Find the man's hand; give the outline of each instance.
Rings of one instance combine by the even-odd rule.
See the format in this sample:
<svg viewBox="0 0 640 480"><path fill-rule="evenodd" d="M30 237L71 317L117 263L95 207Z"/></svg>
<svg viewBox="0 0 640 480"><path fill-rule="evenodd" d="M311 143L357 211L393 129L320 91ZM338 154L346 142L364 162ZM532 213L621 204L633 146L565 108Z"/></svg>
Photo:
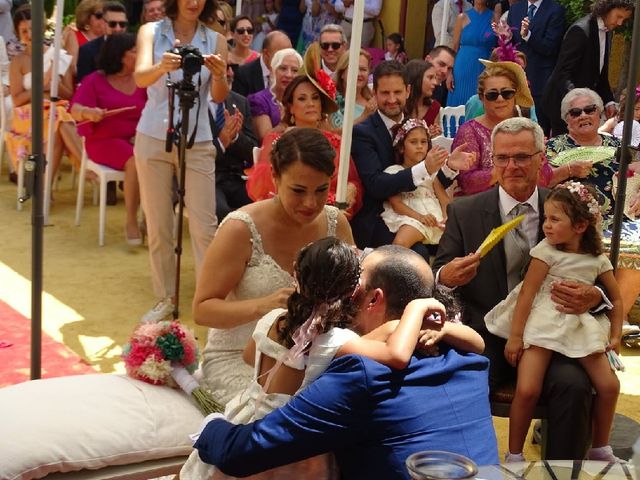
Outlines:
<svg viewBox="0 0 640 480"><path fill-rule="evenodd" d="M469 169L475 163L476 159L476 152L469 153L464 151L467 145L465 142L453 150L450 155L447 163L450 168L457 171L465 171Z"/></svg>
<svg viewBox="0 0 640 480"><path fill-rule="evenodd" d="M529 32L529 25L530 21L528 17L526 17L521 21L520 36L523 38L527 36Z"/></svg>
<svg viewBox="0 0 640 480"><path fill-rule="evenodd" d="M439 283L450 288L465 285L475 277L480 263L480 253L473 253L463 257L457 257L453 259L445 265L439 270Z"/></svg>
<svg viewBox="0 0 640 480"><path fill-rule="evenodd" d="M557 310L564 313L575 314L580 314L585 313L597 306L602 302L602 295L600 290L593 286L567 280L552 282L551 295L551 299L556 305Z"/></svg>
<svg viewBox="0 0 640 480"><path fill-rule="evenodd" d="M223 127L218 134L218 138L224 149L227 149L229 145L231 145L243 126L243 118L242 113L237 109L232 116L227 109L224 109L225 123Z"/></svg>
<svg viewBox="0 0 640 480"><path fill-rule="evenodd" d="M426 156L424 161L425 167L430 175L432 175L438 171L445 163L449 155L445 149L435 144L429 151Z"/></svg>

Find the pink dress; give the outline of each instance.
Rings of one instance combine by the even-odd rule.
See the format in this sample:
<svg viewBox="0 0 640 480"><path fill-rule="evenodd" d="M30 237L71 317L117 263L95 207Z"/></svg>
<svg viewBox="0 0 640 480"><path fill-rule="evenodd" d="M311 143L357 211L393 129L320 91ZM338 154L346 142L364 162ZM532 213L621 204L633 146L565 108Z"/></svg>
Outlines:
<svg viewBox="0 0 640 480"><path fill-rule="evenodd" d="M466 196L485 191L492 187L494 182L492 175L493 165L491 155L491 130L474 119L462 123L458 129L452 145L452 150L466 142L465 152L476 152L476 160L469 170L461 172L457 177L458 189L455 196ZM541 167L538 185L545 187L549 184L553 173L547 159L543 156L543 163Z"/></svg>
<svg viewBox="0 0 640 480"><path fill-rule="evenodd" d="M133 93L129 95L114 88L103 73L98 71L86 76L76 91L72 100L72 104L77 103L87 107L97 107L110 110L131 106L136 108L110 116L106 116L98 123L89 122L78 126L78 133L85 138L85 144L88 156L95 162L117 170L123 170L127 160L133 156L133 139L136 133L136 127L147 99L146 89L136 88Z"/></svg>

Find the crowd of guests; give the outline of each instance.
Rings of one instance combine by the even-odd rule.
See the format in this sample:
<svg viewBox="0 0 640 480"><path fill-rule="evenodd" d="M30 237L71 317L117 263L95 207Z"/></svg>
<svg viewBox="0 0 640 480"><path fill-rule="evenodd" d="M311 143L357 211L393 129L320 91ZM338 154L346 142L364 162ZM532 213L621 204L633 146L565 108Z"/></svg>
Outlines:
<svg viewBox="0 0 640 480"><path fill-rule="evenodd" d="M574 161L562 153L578 147L620 147L621 116L607 80L611 32L634 14L631 0L596 0L592 13L565 30L563 9L552 0L519 0L506 13L483 2L450 1L450 28L441 39L442 0L434 8L435 47L423 58L409 59L399 33L386 38L384 59L375 65L369 49L383 1L366 0L362 45L358 60L354 122L343 209L335 208L344 118L353 0L244 1L239 17L225 1L145 0L138 36L124 32L130 27L124 6L114 1L83 0L77 7L75 25L65 30L58 102L46 104L58 112L54 172L64 151L78 160L83 146L94 161L125 172L126 241L139 246L148 234L151 279L158 302L141 321L158 322L173 313L175 298L174 211L177 147L167 153L168 83L183 80L182 56L173 47L193 44L203 55L196 83L197 106L190 110L184 193L198 285L193 303L194 321L209 328L200 374L202 382L225 404L252 386L276 397L257 415L226 415L237 424L265 418L259 428L275 455L256 454L266 442L246 428L214 420L205 428L180 478L200 478L201 459L243 476L334 450L344 479L400 471L409 446L396 440L410 434L418 446L454 449L483 464L498 461L486 392L518 378L507 461L522 460L522 447L533 408L542 394L549 408L547 458L615 460L608 441L619 386L603 352L618 350L624 321L640 292L640 192L629 196L615 278L608 258L618 162L613 154L586 153ZM14 165L29 152L31 23L28 6L14 13L14 28L24 49L9 64L13 117L7 143ZM279 376L263 378L284 350L292 349L301 330L309 335L301 350L328 342L332 348L319 355L315 378L290 357ZM449 317L441 304L417 301L434 294L434 284L455 289L465 329L421 325L426 312ZM594 338L575 337L574 351L555 341L575 334L533 321L542 308L559 312L546 320L567 326L568 317L601 332ZM466 105L466 116L449 150L437 144L442 106ZM413 422L403 411L419 403L444 413L452 407L469 417ZM484 256L476 251L491 229L519 215L523 222ZM443 383L466 393L427 403L408 387L418 381L425 396L445 395L436 375L444 370L451 376ZM419 338L432 355L431 335L455 348L439 347L444 360L438 367L423 352L412 355ZM347 245L377 249L361 262ZM634 129L640 118L640 88L626 94L635 96ZM372 460L371 452L389 441L391 453ZM385 376L390 367L407 372L399 379ZM530 333L551 330L554 342ZM577 257L584 261L584 272L572 272ZM514 323L500 323L497 305ZM587 452L593 403L593 444ZM310 382L310 387L285 406L289 398ZM350 325L362 336L338 333ZM328 466L318 478L337 478ZM640 162L632 162L630 172L640 176ZM435 439L427 432L444 427L444 433ZM45 64L45 94L52 78ZM390 398L386 392L396 388L402 393ZM487 359L456 350L483 353ZM464 370L479 372L465 379Z"/></svg>

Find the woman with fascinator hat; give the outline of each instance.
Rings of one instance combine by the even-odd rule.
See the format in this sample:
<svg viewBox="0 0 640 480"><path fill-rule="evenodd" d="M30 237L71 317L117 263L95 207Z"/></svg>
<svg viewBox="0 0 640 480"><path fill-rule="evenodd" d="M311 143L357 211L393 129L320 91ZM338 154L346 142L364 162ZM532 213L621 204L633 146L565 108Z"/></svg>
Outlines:
<svg viewBox="0 0 640 480"><path fill-rule="evenodd" d="M254 201L273 197L276 193L269 161L273 143L286 131L296 128L304 127L317 129L323 133L336 152L334 161L336 171L332 177L329 189L328 204L334 204L337 185L337 172L340 155L341 136L331 131L327 116L336 111L338 107L335 101L336 89L334 82L322 69L312 71L310 62L305 60L305 74L297 76L287 87L282 97L282 102L284 111L281 124L264 138L259 158L249 175L247 183L247 192ZM353 160L350 159L347 188L347 201L348 207L345 211L347 218L351 218L359 210L362 205L363 188Z"/></svg>

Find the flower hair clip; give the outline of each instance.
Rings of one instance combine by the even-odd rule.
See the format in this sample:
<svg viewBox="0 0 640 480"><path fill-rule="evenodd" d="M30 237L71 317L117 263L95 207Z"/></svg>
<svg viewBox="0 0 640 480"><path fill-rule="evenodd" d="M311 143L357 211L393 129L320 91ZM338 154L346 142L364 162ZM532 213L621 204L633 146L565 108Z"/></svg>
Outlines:
<svg viewBox="0 0 640 480"><path fill-rule="evenodd" d="M404 140L407 135L415 128L422 128L426 130L429 137L429 131L428 126L424 120L420 119L410 118L400 125L395 135L393 142L393 147L395 147Z"/></svg>
<svg viewBox="0 0 640 480"><path fill-rule="evenodd" d="M593 215L594 219L598 219L600 215L600 207L598 202L596 199L582 183L574 181L567 181L558 185L557 188L565 188L578 197L580 201L586 204L589 212Z"/></svg>

